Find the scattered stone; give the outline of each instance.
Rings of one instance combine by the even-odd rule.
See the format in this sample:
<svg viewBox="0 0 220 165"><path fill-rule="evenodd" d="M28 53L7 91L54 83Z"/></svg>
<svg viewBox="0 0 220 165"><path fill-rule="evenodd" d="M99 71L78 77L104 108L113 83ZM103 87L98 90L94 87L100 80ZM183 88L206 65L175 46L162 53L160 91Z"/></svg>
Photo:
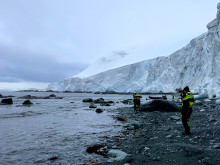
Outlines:
<svg viewBox="0 0 220 165"><path fill-rule="evenodd" d="M144 150L145 152L151 149L147 147L145 147Z"/></svg>
<svg viewBox="0 0 220 165"><path fill-rule="evenodd" d="M92 163L97 163L99 161L97 159L93 159L88 162Z"/></svg>
<svg viewBox="0 0 220 165"><path fill-rule="evenodd" d="M9 96L5 96L8 97L16 97L12 95L7 95Z"/></svg>
<svg viewBox="0 0 220 165"><path fill-rule="evenodd" d="M108 156L109 155L113 157L115 158L111 158L110 161L110 162L115 161L120 161L126 158L127 157L127 153L124 152L120 150L116 150L112 149L108 152Z"/></svg>
<svg viewBox="0 0 220 165"><path fill-rule="evenodd" d="M93 99L89 98L87 98L82 101L84 102L93 102Z"/></svg>
<svg viewBox="0 0 220 165"><path fill-rule="evenodd" d="M220 144L216 144L211 148L216 149L220 149Z"/></svg>
<svg viewBox="0 0 220 165"><path fill-rule="evenodd" d="M10 98L6 98L8 99L3 99L1 100L1 104L13 104L13 100Z"/></svg>
<svg viewBox="0 0 220 165"><path fill-rule="evenodd" d="M217 120L213 118L211 118L210 117L209 122L215 122Z"/></svg>
<svg viewBox="0 0 220 165"><path fill-rule="evenodd" d="M55 94L51 94L50 97L56 97L56 95Z"/></svg>
<svg viewBox="0 0 220 165"><path fill-rule="evenodd" d="M173 138L173 135L167 135L166 138L169 139Z"/></svg>
<svg viewBox="0 0 220 165"><path fill-rule="evenodd" d="M117 119L119 121L125 122L127 120L121 117L117 116L117 117L114 118Z"/></svg>
<svg viewBox="0 0 220 165"><path fill-rule="evenodd" d="M205 110L206 109L201 109L200 112L204 112Z"/></svg>
<svg viewBox="0 0 220 165"><path fill-rule="evenodd" d="M180 120L180 118L181 117L177 116L173 115L175 116L170 116L170 119L175 120Z"/></svg>
<svg viewBox="0 0 220 165"><path fill-rule="evenodd" d="M100 144L97 144L93 145L87 148L86 151L86 152L91 153L97 153L97 152L99 149L104 147L104 145Z"/></svg>
<svg viewBox="0 0 220 165"><path fill-rule="evenodd" d="M93 104L90 104L89 108L97 108L97 106L96 105L92 103Z"/></svg>
<svg viewBox="0 0 220 165"><path fill-rule="evenodd" d="M180 107L174 102L166 100L155 100L151 101L148 103L144 105L143 104L142 111L150 111L150 112L154 111L169 112L180 112Z"/></svg>
<svg viewBox="0 0 220 165"><path fill-rule="evenodd" d="M26 100L21 104L25 105L29 105L33 104L30 100Z"/></svg>
<svg viewBox="0 0 220 165"><path fill-rule="evenodd" d="M55 157L48 158L48 160L53 161L58 159L58 157L57 156L53 156Z"/></svg>
<svg viewBox="0 0 220 165"><path fill-rule="evenodd" d="M123 100L122 103L125 104L133 104L133 100L131 99L126 99L128 100Z"/></svg>
<svg viewBox="0 0 220 165"><path fill-rule="evenodd" d="M100 108L98 108L97 110L96 108L96 113L102 113L104 111Z"/></svg>
<svg viewBox="0 0 220 165"><path fill-rule="evenodd" d="M175 123L178 125L181 125L182 123L183 122L179 121Z"/></svg>
<svg viewBox="0 0 220 165"><path fill-rule="evenodd" d="M99 98L95 100L94 99L94 103L104 103L104 101L105 103L104 98Z"/></svg>

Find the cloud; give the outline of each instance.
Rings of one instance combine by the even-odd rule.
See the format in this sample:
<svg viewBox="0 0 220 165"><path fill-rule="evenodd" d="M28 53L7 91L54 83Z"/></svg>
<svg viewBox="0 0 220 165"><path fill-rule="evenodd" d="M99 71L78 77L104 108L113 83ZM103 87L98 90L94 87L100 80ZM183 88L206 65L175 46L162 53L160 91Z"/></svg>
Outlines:
<svg viewBox="0 0 220 165"><path fill-rule="evenodd" d="M46 54L36 54L32 52L23 51L19 50L15 50L3 47L0 46L0 52L1 56L0 61L0 81L7 82L13 82L23 80L29 81L44 82L51 82L58 81L67 77L69 77L78 73L87 67L87 64L82 64L77 63L77 59L74 64L74 62L67 63L60 61L59 62L57 58L52 58Z"/></svg>

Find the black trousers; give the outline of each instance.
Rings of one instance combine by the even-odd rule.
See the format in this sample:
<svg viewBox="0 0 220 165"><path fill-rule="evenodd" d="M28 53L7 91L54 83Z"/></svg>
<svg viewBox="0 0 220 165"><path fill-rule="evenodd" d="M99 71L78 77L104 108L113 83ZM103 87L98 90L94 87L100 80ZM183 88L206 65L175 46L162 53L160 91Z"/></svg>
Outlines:
<svg viewBox="0 0 220 165"><path fill-rule="evenodd" d="M190 133L189 120L190 117L192 113L192 108L190 107L186 108L182 108L182 113L181 111L182 115L182 123L185 129L186 134L187 133Z"/></svg>
<svg viewBox="0 0 220 165"><path fill-rule="evenodd" d="M134 110L136 110L136 108L140 108L140 100L136 99L133 100L134 104Z"/></svg>

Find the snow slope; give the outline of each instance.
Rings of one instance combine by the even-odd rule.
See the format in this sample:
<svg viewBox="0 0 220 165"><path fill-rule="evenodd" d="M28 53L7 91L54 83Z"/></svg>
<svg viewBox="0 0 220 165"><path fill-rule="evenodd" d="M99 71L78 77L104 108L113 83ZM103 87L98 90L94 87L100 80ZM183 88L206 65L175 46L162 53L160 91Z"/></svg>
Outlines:
<svg viewBox="0 0 220 165"><path fill-rule="evenodd" d="M48 89L61 91L65 90L78 91L107 91L128 92L132 92L136 91L141 92L157 92L161 91L166 92L173 92L177 88L182 88L187 85L188 85L193 92L207 92L211 94L220 92L220 15L220 2L218 6L217 18L215 19L207 25L208 31L200 36L192 40L188 45L181 49L166 57L160 57L150 60L146 60L114 69L111 69L119 65L114 61L109 63L110 67L105 64L105 60L99 61L99 65L103 65L100 67L106 67L106 71L99 73L96 71L92 72L93 68L88 69L77 76L55 83L49 85ZM116 56L126 56L126 52L116 53Z"/></svg>

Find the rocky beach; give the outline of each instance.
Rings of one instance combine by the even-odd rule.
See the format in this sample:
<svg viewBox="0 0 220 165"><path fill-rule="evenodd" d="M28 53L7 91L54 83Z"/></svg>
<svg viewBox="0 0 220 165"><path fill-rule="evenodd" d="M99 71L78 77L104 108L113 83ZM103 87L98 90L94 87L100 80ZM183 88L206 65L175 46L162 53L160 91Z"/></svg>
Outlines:
<svg viewBox="0 0 220 165"><path fill-rule="evenodd" d="M111 154L107 163L96 163L103 165L143 165L147 164L156 165L171 164L175 165L196 164L216 165L220 164L220 120L219 122L220 114L220 107L215 100L197 100L190 119L191 135L182 135L182 131L184 131L181 121L181 112L165 112L155 111L151 112L135 111L131 108L121 108L114 110L122 120L119 121L123 123L124 129L116 136L110 138L106 137L102 137L108 142L104 148L108 148L115 151L122 151L122 153Z"/></svg>

